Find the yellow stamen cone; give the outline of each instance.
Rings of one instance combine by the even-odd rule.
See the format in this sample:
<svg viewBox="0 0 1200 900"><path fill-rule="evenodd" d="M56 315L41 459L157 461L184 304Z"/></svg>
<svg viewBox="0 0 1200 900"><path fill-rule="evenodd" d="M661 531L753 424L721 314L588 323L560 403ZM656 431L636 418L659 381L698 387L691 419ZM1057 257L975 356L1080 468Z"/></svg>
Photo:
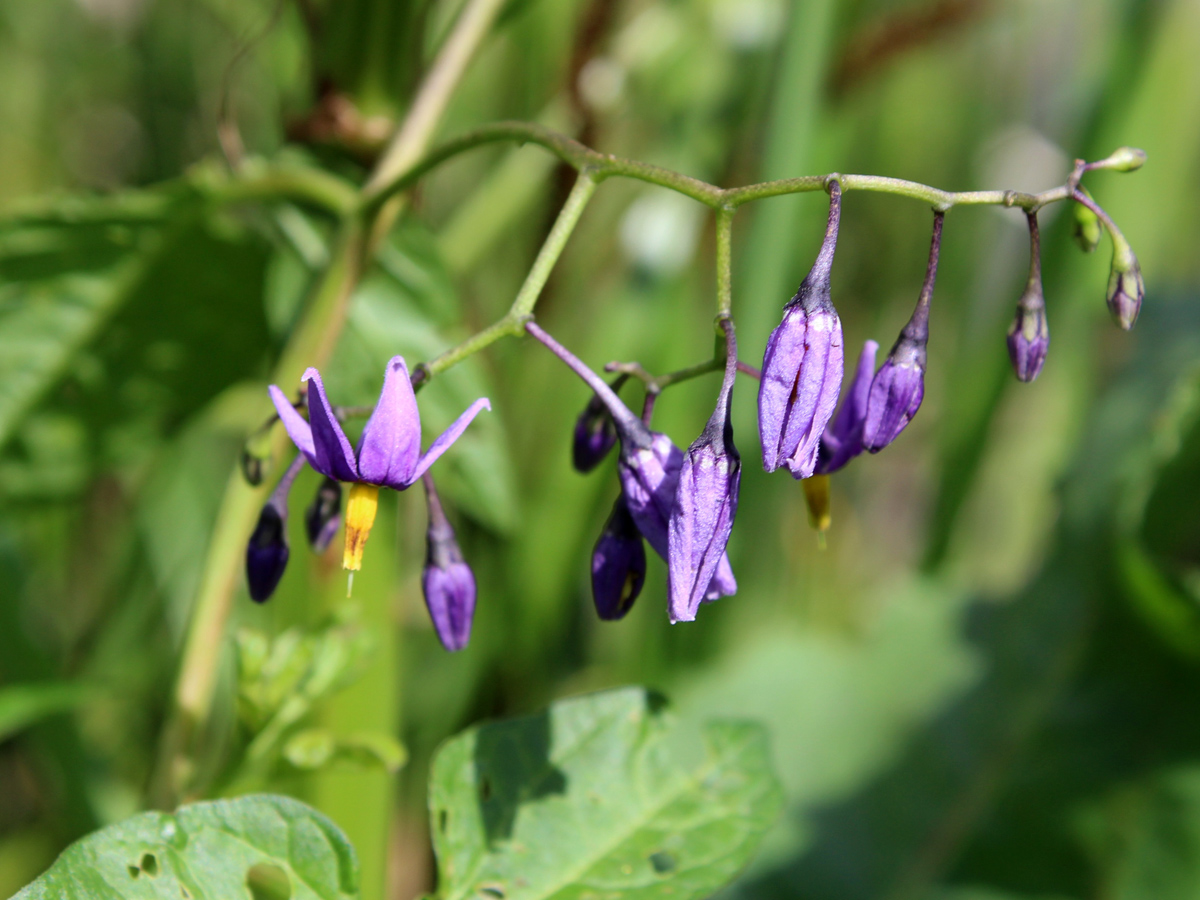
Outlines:
<svg viewBox="0 0 1200 900"><path fill-rule="evenodd" d="M824 533L831 525L830 479L828 475L815 475L801 481L804 491L808 509L809 521L811 527L818 531L820 540L824 538Z"/></svg>
<svg viewBox="0 0 1200 900"><path fill-rule="evenodd" d="M376 516L378 502L379 488L374 485L355 483L350 489L345 518L345 540L343 560L343 569L354 571L360 570L363 550Z"/></svg>

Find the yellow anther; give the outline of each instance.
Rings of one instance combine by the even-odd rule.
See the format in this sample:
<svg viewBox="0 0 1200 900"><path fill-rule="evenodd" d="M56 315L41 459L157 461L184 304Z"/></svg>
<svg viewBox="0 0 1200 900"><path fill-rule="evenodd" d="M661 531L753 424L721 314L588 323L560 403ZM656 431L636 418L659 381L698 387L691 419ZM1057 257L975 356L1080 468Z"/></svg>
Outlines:
<svg viewBox="0 0 1200 900"><path fill-rule="evenodd" d="M831 524L830 480L828 475L815 475L801 481L804 491L808 509L810 526L819 532L821 537Z"/></svg>
<svg viewBox="0 0 1200 900"><path fill-rule="evenodd" d="M378 502L379 488L374 485L355 483L350 490L345 519L345 540L343 560L343 569L354 571L360 570L363 550L376 516Z"/></svg>

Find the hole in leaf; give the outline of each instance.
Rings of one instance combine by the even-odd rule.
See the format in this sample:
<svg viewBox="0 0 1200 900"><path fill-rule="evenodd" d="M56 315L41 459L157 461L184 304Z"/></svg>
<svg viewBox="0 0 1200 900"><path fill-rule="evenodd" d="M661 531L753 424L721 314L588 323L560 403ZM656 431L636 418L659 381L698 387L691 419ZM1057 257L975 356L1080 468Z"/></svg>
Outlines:
<svg viewBox="0 0 1200 900"><path fill-rule="evenodd" d="M654 870L658 874L665 874L673 871L676 867L676 861L672 854L665 851L659 851L649 855L649 861Z"/></svg>
<svg viewBox="0 0 1200 900"><path fill-rule="evenodd" d="M479 892L482 894L492 898L497 898L497 900L504 900L506 895L502 886L495 884L480 885Z"/></svg>
<svg viewBox="0 0 1200 900"><path fill-rule="evenodd" d="M448 825L448 811L444 809L439 812L438 821L438 828L440 832L445 833Z"/></svg>
<svg viewBox="0 0 1200 900"><path fill-rule="evenodd" d="M491 798L492 790L490 779L486 775L482 777L480 784L480 791L481 799L486 802Z"/></svg>
<svg viewBox="0 0 1200 900"><path fill-rule="evenodd" d="M141 873L140 867L131 864L127 866L127 869L131 878L135 879L139 877Z"/></svg>
<svg viewBox="0 0 1200 900"><path fill-rule="evenodd" d="M289 875L280 867L269 863L260 863L251 867L247 872L246 881L252 900L290 900L292 892Z"/></svg>
<svg viewBox="0 0 1200 900"><path fill-rule="evenodd" d="M159 873L159 868L158 861L155 855L151 853L145 853L141 859L140 866L141 870L151 877L156 877Z"/></svg>

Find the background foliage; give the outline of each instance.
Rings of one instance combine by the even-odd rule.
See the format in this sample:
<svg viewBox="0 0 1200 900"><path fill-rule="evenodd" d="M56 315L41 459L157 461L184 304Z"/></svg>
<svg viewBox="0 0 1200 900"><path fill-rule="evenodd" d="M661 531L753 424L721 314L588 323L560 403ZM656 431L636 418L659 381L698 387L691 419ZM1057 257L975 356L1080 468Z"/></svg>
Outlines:
<svg viewBox="0 0 1200 900"><path fill-rule="evenodd" d="M1088 184L1137 249L1149 294L1133 334L1113 330L1102 302L1108 259L1078 254L1058 207L1043 216L1044 270L1053 341L1045 372L1030 386L1011 378L1002 339L1025 274L1027 240L1019 212L961 209L948 215L923 411L899 442L834 478L834 525L823 551L808 528L799 487L759 469L751 386L734 390L735 432L747 464L730 553L741 589L687 626L666 624L664 567L653 562L642 599L621 624L597 622L588 596L587 555L616 491L611 465L584 479L569 468L569 429L587 394L532 342L503 342L436 379L419 397L430 432L482 393L494 404L439 466L440 482L481 588L474 638L465 653L444 654L421 605L422 497L387 493L350 608L335 559L307 556L293 515L293 561L275 599L258 609L239 588L212 721L199 754L209 797L264 790L298 796L330 817L358 848L364 897L411 897L435 883L425 799L438 744L481 718L533 713L559 697L631 683L662 689L684 727L731 716L762 724L785 809L730 895L822 898L1193 897L1200 888L1200 339L1194 203L1200 169L1200 4L1185 0L512 0L450 103L440 135L504 117L545 121L593 145L726 184L836 170L902 176L950 188L1044 189L1062 180L1074 155L1095 158L1124 143L1145 148L1151 161L1135 176L1098 175ZM70 841L145 808L179 653L221 495L247 433L259 424L264 385L330 247L330 215L293 202L220 203L217 125L226 89L248 152L360 179L461 4L372 0L296 4L259 0L0 0L0 844L0 896L29 883ZM506 310L571 181L540 149L480 149L429 176L357 291L326 377L332 394L349 403L372 403L386 358L426 359ZM646 185L612 181L589 207L538 308L541 321L591 365L628 358L663 372L702 359L711 349L712 231L701 207ZM928 211L910 200L854 194L846 202L833 291L852 347L871 336L887 345L908 315L924 264ZM743 358L752 361L814 253L825 219L820 196L761 201L737 219L733 296ZM655 421L683 445L704 425L717 387L713 376L670 390ZM359 127L328 141L311 113L330 84L357 104ZM308 30L304 10L324 13L318 33ZM317 488L306 472L293 504Z"/></svg>

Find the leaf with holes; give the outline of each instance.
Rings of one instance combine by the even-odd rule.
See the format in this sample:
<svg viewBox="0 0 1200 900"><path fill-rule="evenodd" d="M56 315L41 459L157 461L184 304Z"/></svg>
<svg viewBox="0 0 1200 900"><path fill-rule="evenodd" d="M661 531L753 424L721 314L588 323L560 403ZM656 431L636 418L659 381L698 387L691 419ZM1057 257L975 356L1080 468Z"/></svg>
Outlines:
<svg viewBox="0 0 1200 900"><path fill-rule="evenodd" d="M439 753L432 769L430 805L439 873L439 898L490 900L532 900L536 898L646 898L670 895L673 900L707 897L738 874L779 812L782 792L770 764L766 731L754 723L710 722L699 736L677 724L658 699L641 689L624 689L556 703L540 715L478 726L452 739Z"/></svg>
<svg viewBox="0 0 1200 900"><path fill-rule="evenodd" d="M295 800L271 795L252 795L239 798L184 806L172 814L149 811L94 833L69 846L47 872L15 896L14 900L93 900L97 898L222 900L249 897L253 900L350 900L359 896L357 858L347 839L328 818Z"/></svg>

